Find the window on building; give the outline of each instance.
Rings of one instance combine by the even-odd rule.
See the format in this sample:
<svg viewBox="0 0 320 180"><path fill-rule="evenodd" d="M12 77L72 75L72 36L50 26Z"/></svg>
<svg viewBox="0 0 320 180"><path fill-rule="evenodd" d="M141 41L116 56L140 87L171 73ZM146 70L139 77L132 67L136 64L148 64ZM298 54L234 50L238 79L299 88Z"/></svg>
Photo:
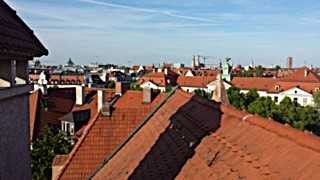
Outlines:
<svg viewBox="0 0 320 180"><path fill-rule="evenodd" d="M303 105L306 105L308 103L308 99L307 98L303 98Z"/></svg>
<svg viewBox="0 0 320 180"><path fill-rule="evenodd" d="M275 96L274 98L274 102L278 103L278 96Z"/></svg>
<svg viewBox="0 0 320 180"><path fill-rule="evenodd" d="M297 94L297 91L295 89L294 93Z"/></svg>
<svg viewBox="0 0 320 180"><path fill-rule="evenodd" d="M298 98L294 98L293 100L296 105L298 104Z"/></svg>
<svg viewBox="0 0 320 180"><path fill-rule="evenodd" d="M276 85L275 88L276 91L280 91L280 86L278 85Z"/></svg>

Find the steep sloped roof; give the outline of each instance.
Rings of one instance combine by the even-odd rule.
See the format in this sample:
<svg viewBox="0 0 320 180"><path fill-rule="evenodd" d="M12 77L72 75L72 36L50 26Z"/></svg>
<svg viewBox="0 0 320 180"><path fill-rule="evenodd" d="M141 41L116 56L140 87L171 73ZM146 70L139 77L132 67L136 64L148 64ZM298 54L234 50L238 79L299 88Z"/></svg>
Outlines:
<svg viewBox="0 0 320 180"><path fill-rule="evenodd" d="M16 12L12 9L2 0L0 2L0 40L1 38L0 45L0 52L2 55L20 57L26 58L39 57L44 55L48 55L48 51L41 43L34 34L32 30L17 16Z"/></svg>
<svg viewBox="0 0 320 180"><path fill-rule="evenodd" d="M104 160L107 157L113 152L144 119L165 97L165 94L160 94L149 104L144 104L142 101L143 96L142 92L134 91L127 91L115 104L111 117L107 117L99 115L92 121L87 126L84 131L82 136L70 154L65 166L62 171L59 177L61 179L87 179Z"/></svg>
<svg viewBox="0 0 320 180"><path fill-rule="evenodd" d="M270 120L247 114L224 105L220 105L185 93L181 91L177 91L149 120L132 138L127 140L125 145L111 158L107 159L102 167L93 174L93 179L209 179L309 179L319 179L320 161L320 139L316 137L282 125Z"/></svg>

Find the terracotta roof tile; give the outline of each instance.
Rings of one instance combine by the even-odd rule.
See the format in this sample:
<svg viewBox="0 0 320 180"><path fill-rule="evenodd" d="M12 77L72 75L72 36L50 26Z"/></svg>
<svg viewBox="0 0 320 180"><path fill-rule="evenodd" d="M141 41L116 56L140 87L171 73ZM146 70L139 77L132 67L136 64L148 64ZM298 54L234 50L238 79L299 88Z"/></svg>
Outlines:
<svg viewBox="0 0 320 180"><path fill-rule="evenodd" d="M254 89L264 91L269 91L270 89L274 89L275 87L276 82L278 82L278 80L273 78L266 78L248 77L236 77L232 79L231 84L241 89Z"/></svg>
<svg viewBox="0 0 320 180"><path fill-rule="evenodd" d="M206 88L209 83L215 80L216 80L216 76L194 76L190 77L184 76L179 76L177 80L177 84L181 86L182 87L191 87Z"/></svg>
<svg viewBox="0 0 320 180"><path fill-rule="evenodd" d="M297 87L307 92L312 94L315 92L316 88L320 88L320 78L312 71L305 68L303 68L283 78L268 78L246 77L236 77L232 80L231 84L238 88L246 90L253 89L275 93L285 91L295 87ZM276 89L276 86L280 87L278 88L280 89ZM305 73L307 73L307 76L305 76Z"/></svg>
<svg viewBox="0 0 320 180"><path fill-rule="evenodd" d="M165 179L284 179L290 178L297 179L319 179L320 161L320 139L316 137L282 125L278 123L242 112L228 106L216 104L178 91L172 96L124 146L113 158L108 160L105 165L95 173L94 179L156 179L160 178Z"/></svg>
<svg viewBox="0 0 320 180"><path fill-rule="evenodd" d="M114 151L116 147L125 140L132 131L134 129L142 122L144 118L165 96L165 94L160 94L149 104L142 104L142 92L128 91L114 104L114 110L111 117L105 117L100 115L88 124L82 136L72 151L69 159L60 176L60 179L87 179L102 162L109 155Z"/></svg>
<svg viewBox="0 0 320 180"><path fill-rule="evenodd" d="M64 165L64 164L66 161L68 157L68 155L59 155L55 156L55 157L52 164L54 166L59 166Z"/></svg>

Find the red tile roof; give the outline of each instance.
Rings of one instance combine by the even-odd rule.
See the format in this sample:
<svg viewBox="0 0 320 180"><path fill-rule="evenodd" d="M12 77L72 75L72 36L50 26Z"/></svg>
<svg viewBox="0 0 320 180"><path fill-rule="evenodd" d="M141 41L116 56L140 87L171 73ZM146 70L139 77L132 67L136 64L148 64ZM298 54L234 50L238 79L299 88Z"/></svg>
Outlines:
<svg viewBox="0 0 320 180"><path fill-rule="evenodd" d="M281 81L285 81L302 82L307 82L320 83L320 78L316 73L311 70L307 68L301 68L297 70L297 71L282 78L281 77Z"/></svg>
<svg viewBox="0 0 320 180"><path fill-rule="evenodd" d="M142 103L143 96L142 92L132 91L127 91L115 104L111 117L106 117L99 115L96 116L94 120L89 123L84 131L82 136L70 154L69 158L59 177L62 179L87 179L93 172L116 148L119 145L126 139L133 129L137 127L151 111L154 108L165 98L165 94L160 94L149 104Z"/></svg>
<svg viewBox="0 0 320 180"><path fill-rule="evenodd" d="M68 159L68 155L59 155L55 156L55 157L52 164L54 166L60 166L64 165L67 159Z"/></svg>
<svg viewBox="0 0 320 180"><path fill-rule="evenodd" d="M206 88L209 83L216 80L216 76L194 76L190 77L184 76L179 76L177 80L177 84L182 87L189 87L202 88Z"/></svg>
<svg viewBox="0 0 320 180"><path fill-rule="evenodd" d="M48 51L41 43L34 34L34 33L17 15L17 13L6 4L5 1L1 0L0 3L0 40L1 38L0 45L0 53L11 56L27 58L34 57L39 57L43 55L48 55Z"/></svg>
<svg viewBox="0 0 320 180"><path fill-rule="evenodd" d="M236 77L232 80L231 84L238 88L247 90L250 89L254 89L262 91L273 92L280 92L288 90L292 88L297 87L303 90L312 94L314 93L316 88L320 88L320 78L317 74L310 70L306 68L302 68L293 73L286 76L282 78L268 78L246 77ZM279 86L279 90L276 89L276 86Z"/></svg>
<svg viewBox="0 0 320 180"><path fill-rule="evenodd" d="M254 89L262 91L268 91L275 88L275 83L278 82L278 79L270 78L249 77L248 77L236 77L232 79L231 84L241 89Z"/></svg>
<svg viewBox="0 0 320 180"><path fill-rule="evenodd" d="M182 92L178 91L158 110L132 138L127 140L125 145L111 159L107 159L104 164L94 175L93 179L156 179L160 178L165 179L309 179L320 179L320 155L320 138L299 131L270 120L251 115L234 109L228 106L216 104Z"/></svg>
<svg viewBox="0 0 320 180"><path fill-rule="evenodd" d="M149 81L159 86L166 87L167 83L167 79L165 74L162 72L152 72L150 73L149 73L144 76L140 79L139 83L142 84Z"/></svg>

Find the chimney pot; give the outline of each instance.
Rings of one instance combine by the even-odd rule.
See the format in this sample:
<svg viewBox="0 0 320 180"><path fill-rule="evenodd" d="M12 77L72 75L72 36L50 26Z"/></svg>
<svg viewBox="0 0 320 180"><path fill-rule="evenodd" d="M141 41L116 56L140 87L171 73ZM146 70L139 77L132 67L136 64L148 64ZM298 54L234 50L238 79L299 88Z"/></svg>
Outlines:
<svg viewBox="0 0 320 180"><path fill-rule="evenodd" d="M122 95L128 90L130 89L130 82L116 82L115 92L116 94L121 96Z"/></svg>

